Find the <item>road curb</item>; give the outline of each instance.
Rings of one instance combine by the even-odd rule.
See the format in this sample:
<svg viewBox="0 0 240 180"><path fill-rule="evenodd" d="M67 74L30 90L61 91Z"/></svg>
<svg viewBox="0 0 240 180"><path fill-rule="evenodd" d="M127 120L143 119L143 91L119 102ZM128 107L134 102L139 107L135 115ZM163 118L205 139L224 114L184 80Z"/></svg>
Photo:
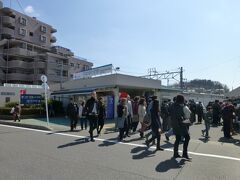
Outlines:
<svg viewBox="0 0 240 180"><path fill-rule="evenodd" d="M24 124L20 122L12 122L0 120L0 124L13 126L22 127L28 128L41 130L52 131L52 129L48 127L36 125L26 124Z"/></svg>

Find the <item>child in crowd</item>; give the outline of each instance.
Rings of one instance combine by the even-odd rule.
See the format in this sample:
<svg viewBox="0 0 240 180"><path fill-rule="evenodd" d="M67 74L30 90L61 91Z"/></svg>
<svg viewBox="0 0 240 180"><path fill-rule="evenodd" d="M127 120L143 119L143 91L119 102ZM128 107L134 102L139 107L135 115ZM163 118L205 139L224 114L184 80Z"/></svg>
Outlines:
<svg viewBox="0 0 240 180"><path fill-rule="evenodd" d="M205 138L209 138L209 136L210 124L211 124L213 120L213 116L212 109L213 108L209 107L208 106L207 111L205 114L204 119L205 124L205 128L206 129L202 130L202 133L203 137L205 133Z"/></svg>

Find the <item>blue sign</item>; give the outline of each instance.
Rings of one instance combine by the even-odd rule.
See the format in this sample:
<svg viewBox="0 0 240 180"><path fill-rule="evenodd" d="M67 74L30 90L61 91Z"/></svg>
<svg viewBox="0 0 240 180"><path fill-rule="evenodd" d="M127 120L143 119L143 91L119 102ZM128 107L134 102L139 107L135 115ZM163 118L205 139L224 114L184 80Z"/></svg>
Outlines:
<svg viewBox="0 0 240 180"><path fill-rule="evenodd" d="M41 104L42 98L42 96L41 95L29 94L22 94L20 97L20 104Z"/></svg>
<svg viewBox="0 0 240 180"><path fill-rule="evenodd" d="M109 95L110 96L106 96L107 100L106 114L106 118L109 119L113 119L114 117L114 97Z"/></svg>

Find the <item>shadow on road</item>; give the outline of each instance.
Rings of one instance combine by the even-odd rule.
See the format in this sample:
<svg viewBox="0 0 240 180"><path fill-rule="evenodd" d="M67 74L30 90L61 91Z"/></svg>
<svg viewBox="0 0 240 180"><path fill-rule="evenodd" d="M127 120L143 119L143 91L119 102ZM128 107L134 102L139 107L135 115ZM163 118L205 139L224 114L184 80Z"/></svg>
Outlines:
<svg viewBox="0 0 240 180"><path fill-rule="evenodd" d="M137 138L126 140L123 141L126 143L128 143L141 140L144 138L138 137Z"/></svg>
<svg viewBox="0 0 240 180"><path fill-rule="evenodd" d="M206 137L202 138L199 138L199 140L205 143L208 143L209 142L209 138L204 138Z"/></svg>
<svg viewBox="0 0 240 180"><path fill-rule="evenodd" d="M117 140L119 139L115 137L116 138L107 139L107 140L102 142L102 144L97 145L100 147L106 147L114 145L118 143Z"/></svg>
<svg viewBox="0 0 240 180"><path fill-rule="evenodd" d="M58 133L62 133L73 132L80 132L82 130L72 130L74 131L67 130L64 130L60 131L56 131L48 133L46 134L49 135L50 135Z"/></svg>
<svg viewBox="0 0 240 180"><path fill-rule="evenodd" d="M171 159L164 161L157 165L156 169L154 169L158 172L166 172L172 169L178 169L182 168L185 164L185 161L187 160L182 159L178 162L175 158L171 158Z"/></svg>
<svg viewBox="0 0 240 180"><path fill-rule="evenodd" d="M108 134L117 133L116 129L114 128L105 128L104 134Z"/></svg>
<svg viewBox="0 0 240 180"><path fill-rule="evenodd" d="M63 145L58 146L57 148L59 149L69 147L78 145L90 142L87 140L89 139L83 138L75 140L75 142L68 143Z"/></svg>
<svg viewBox="0 0 240 180"><path fill-rule="evenodd" d="M132 149L131 152L133 154L134 154L132 157L133 160L138 160L146 158L149 158L155 156L156 151L157 153L156 149L155 151L148 151L150 150L146 148L148 147L136 147ZM140 154L137 154L138 153Z"/></svg>
<svg viewBox="0 0 240 180"><path fill-rule="evenodd" d="M174 147L174 144L173 144L168 141L164 141L166 144L160 146L165 149L172 148Z"/></svg>
<svg viewBox="0 0 240 180"><path fill-rule="evenodd" d="M240 146L240 140L238 139L230 139L223 137L221 137L218 141L218 142L225 143L233 144L237 146Z"/></svg>

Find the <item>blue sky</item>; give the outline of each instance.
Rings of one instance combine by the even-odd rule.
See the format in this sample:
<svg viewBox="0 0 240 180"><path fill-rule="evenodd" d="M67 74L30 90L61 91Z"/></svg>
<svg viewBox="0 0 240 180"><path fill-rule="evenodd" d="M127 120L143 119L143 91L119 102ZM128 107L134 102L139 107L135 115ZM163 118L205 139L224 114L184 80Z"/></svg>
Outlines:
<svg viewBox="0 0 240 180"><path fill-rule="evenodd" d="M22 8L18 5L17 0L11 0L11 7L23 12L24 8L26 13L31 16L35 16L40 20L52 25L58 31L55 35L57 38L57 44L71 49L77 55L86 58L93 62L95 66L99 66L111 63L116 67L120 67L121 71L128 74L143 75L147 74L148 68L156 67L159 72L174 70L181 66L185 68L184 76L188 81L196 78L216 80L228 85L230 89L240 86L240 13L239 9L240 5L240 0L128 0L71 0L67 1L63 0L19 0L21 4ZM10 0L4 0L4 6L10 6Z"/></svg>

